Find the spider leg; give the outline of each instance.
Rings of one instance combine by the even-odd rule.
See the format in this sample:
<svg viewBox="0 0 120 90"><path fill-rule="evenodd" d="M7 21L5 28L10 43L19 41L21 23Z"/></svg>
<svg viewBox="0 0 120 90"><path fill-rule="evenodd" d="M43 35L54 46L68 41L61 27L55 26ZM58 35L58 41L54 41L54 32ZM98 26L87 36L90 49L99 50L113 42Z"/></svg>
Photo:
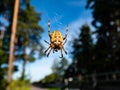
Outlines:
<svg viewBox="0 0 120 90"><path fill-rule="evenodd" d="M44 40L46 43L50 45L50 43L48 41Z"/></svg>
<svg viewBox="0 0 120 90"><path fill-rule="evenodd" d="M64 40L65 40L68 34L68 24L66 28L66 33L63 39Z"/></svg>
<svg viewBox="0 0 120 90"><path fill-rule="evenodd" d="M53 50L53 54L55 52L54 48Z"/></svg>
<svg viewBox="0 0 120 90"><path fill-rule="evenodd" d="M45 53L50 49L50 45L47 49L48 50L44 50L46 51L43 53Z"/></svg>
<svg viewBox="0 0 120 90"><path fill-rule="evenodd" d="M48 57L52 49L53 48L51 48L48 53L47 56Z"/></svg>
<svg viewBox="0 0 120 90"><path fill-rule="evenodd" d="M61 48L64 50L65 54L67 54L67 52L64 48L64 47Z"/></svg>
<svg viewBox="0 0 120 90"><path fill-rule="evenodd" d="M58 49L53 49L53 53L56 52L58 52Z"/></svg>
<svg viewBox="0 0 120 90"><path fill-rule="evenodd" d="M48 34L51 39L50 28L50 20L48 20Z"/></svg>
<svg viewBox="0 0 120 90"><path fill-rule="evenodd" d="M63 44L64 45L67 41L67 40L66 38Z"/></svg>
<svg viewBox="0 0 120 90"><path fill-rule="evenodd" d="M62 48L61 50L61 57L59 58L63 58Z"/></svg>

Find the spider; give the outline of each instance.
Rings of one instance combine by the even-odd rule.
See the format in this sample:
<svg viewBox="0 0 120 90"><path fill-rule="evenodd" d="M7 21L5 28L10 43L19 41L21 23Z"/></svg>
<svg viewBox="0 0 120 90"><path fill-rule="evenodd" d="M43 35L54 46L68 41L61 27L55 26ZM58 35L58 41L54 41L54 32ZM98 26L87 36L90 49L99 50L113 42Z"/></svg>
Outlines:
<svg viewBox="0 0 120 90"><path fill-rule="evenodd" d="M66 40L68 33L68 24L66 28L66 33L64 37L63 37L59 31L58 30L54 30L52 34L50 34L50 20L48 20L48 34L50 38L50 44L48 41L44 40L48 45L49 43L49 47L45 50L45 54L48 50L47 56L47 58L53 49L53 53L58 51L59 49L61 52L61 57L63 57L62 49L65 53L66 55L67 53L67 52L64 48L64 44L66 43L67 39Z"/></svg>

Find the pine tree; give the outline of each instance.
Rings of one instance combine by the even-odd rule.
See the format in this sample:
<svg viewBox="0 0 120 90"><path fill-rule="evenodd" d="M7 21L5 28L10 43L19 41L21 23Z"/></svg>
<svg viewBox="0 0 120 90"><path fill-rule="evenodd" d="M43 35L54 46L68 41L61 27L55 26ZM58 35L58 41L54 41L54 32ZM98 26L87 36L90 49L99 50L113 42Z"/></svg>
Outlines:
<svg viewBox="0 0 120 90"><path fill-rule="evenodd" d="M120 33L119 29L120 25L120 8L119 10L120 1L118 0L113 1L105 0L88 0L87 7L87 8L91 8L93 11L93 15L94 21L93 19L92 23L96 28L97 39L96 48L96 61L97 59L99 63L96 64L97 67L98 65L98 72L107 72L111 71L120 70L120 65L119 67L120 61L120 56L117 54L120 54L120 45L119 47L120 42L119 41L120 37ZM104 66L103 64L104 62ZM100 68L101 67L103 68Z"/></svg>
<svg viewBox="0 0 120 90"><path fill-rule="evenodd" d="M0 35L1 35L0 38L0 58L1 56L0 65L0 79L1 77L0 84L0 89L6 90L5 89L6 83L7 79L6 81L7 70L8 66L7 68L8 61L8 58L9 54L8 56L9 48L9 40L6 39L6 33L5 30L6 32L7 27L5 26L6 20L8 23L11 16L11 12L13 8L14 4L13 5L13 0L9 1L10 0L1 0L0 3L0 15L3 19L3 22L0 22L0 28L1 26ZM10 36L10 32L9 34L7 34L9 36ZM7 42L6 44L4 43Z"/></svg>
<svg viewBox="0 0 120 90"><path fill-rule="evenodd" d="M68 60L66 58L62 58L60 62L56 59L54 61L52 67L53 74L55 74L58 81L61 82L65 73L66 68L67 70L68 64Z"/></svg>
<svg viewBox="0 0 120 90"><path fill-rule="evenodd" d="M28 3L27 1L26 7L25 9L21 9L23 8L21 7L18 18L18 25L16 39L17 37L16 41L17 39L16 47L17 45L16 52L18 52L17 56L16 54L16 59L18 60L22 60L23 62L22 69L22 73L21 80L24 80L25 78L25 66L27 62L27 61L32 62L35 60L35 55L33 54L37 51L39 53L39 57L42 56L41 54L43 46L42 45L40 41L41 37L41 35L40 35L43 31L42 27L38 24L39 20L41 19L40 17L40 13L38 13L33 9L35 8L31 6L29 1ZM30 51L29 55L28 53L27 55L27 49L31 50ZM21 51L22 51L22 53L18 53Z"/></svg>
<svg viewBox="0 0 120 90"><path fill-rule="evenodd" d="M14 61L19 61L17 60L25 61L23 67L23 71L22 76L23 80L25 78L24 73L25 69L24 68L26 62L29 61L31 62L35 60L35 58L36 58L34 53L35 53L37 50L40 58L42 54L41 52L43 47L40 41L41 37L41 32L42 34L43 30L39 24L38 23L41 19L41 14L35 11L34 6L33 8L30 4L30 0L20 0L20 5L19 9L18 20L17 31L15 39L14 56ZM6 28L5 26L4 37L0 42L2 46L0 46L0 55L1 59L0 64L0 78L1 76L0 85L0 89L2 89L4 90L5 88L6 83L5 78L7 74L8 58L10 47L9 49L10 41L11 31L13 15L14 5L14 1L16 0L1 0L0 3L0 15L4 17L5 12L6 14L6 22L10 23L9 24ZM30 53L28 55L26 49L29 49L30 51ZM14 68L15 71L17 69L15 65ZM3 24L0 24L0 28L1 26Z"/></svg>
<svg viewBox="0 0 120 90"><path fill-rule="evenodd" d="M73 41L73 47L72 45L73 49L73 53L72 51L73 59L74 60L73 63L74 65L76 70L74 70L78 73L87 74L91 72L92 72L92 62L93 64L92 59L92 49L93 45L92 43L91 32L89 26L86 24L84 24L80 30L80 33L77 39L76 37Z"/></svg>

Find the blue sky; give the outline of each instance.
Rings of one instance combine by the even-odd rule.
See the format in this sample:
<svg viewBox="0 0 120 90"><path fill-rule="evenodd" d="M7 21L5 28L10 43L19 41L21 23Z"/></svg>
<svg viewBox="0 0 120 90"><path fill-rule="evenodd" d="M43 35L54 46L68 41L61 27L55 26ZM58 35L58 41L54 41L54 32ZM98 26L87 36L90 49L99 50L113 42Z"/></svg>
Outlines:
<svg viewBox="0 0 120 90"><path fill-rule="evenodd" d="M92 14L90 10L85 9L86 1L87 0L31 0L31 5L34 6L35 10L42 13L41 20L39 23L43 28L44 29L44 33L42 33L42 39L41 41L43 45L44 45L46 49L49 46L43 41L45 40L49 41L49 38L47 32L48 26L47 28L48 19L50 19L51 23L51 32L52 32L57 29L58 30L64 35L65 33L65 28L67 24L69 25L68 42L65 46L66 51L67 49L68 55L64 55L69 61L70 64L71 62L70 53L71 49L70 44L73 39L73 38L77 37L77 36L79 32L79 28L84 24L87 22L90 26L93 31L94 29L90 23L91 23L92 19ZM38 81L43 78L47 75L51 73L52 73L51 67L55 59L58 59L58 61L62 60L59 58L60 54L59 52L57 53L51 53L49 57L45 57L41 59L36 60L35 62L31 64L32 63L27 63L26 68L26 74L31 81L31 82L36 81ZM20 71L14 74L13 77L15 79L19 77L21 72L21 64L19 64L19 69ZM17 62L16 64L18 64Z"/></svg>

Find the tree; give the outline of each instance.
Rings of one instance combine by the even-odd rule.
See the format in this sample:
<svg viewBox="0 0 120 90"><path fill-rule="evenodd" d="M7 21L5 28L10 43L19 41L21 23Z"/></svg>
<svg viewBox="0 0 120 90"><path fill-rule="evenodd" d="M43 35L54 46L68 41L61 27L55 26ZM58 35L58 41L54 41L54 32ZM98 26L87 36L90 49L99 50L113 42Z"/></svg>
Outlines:
<svg viewBox="0 0 120 90"><path fill-rule="evenodd" d="M2 49L0 49L0 57L2 57L0 60L0 80L1 78L0 83L0 89L1 89L5 90L6 82L5 76L7 71L7 67L5 65L7 64L8 56L6 52Z"/></svg>
<svg viewBox="0 0 120 90"><path fill-rule="evenodd" d="M64 58L59 62L58 71L60 76L63 76L65 73L66 68L67 69L69 64L67 59L65 58Z"/></svg>
<svg viewBox="0 0 120 90"><path fill-rule="evenodd" d="M56 74L58 74L58 73L57 69L58 71L59 61L56 59L54 59L53 64L51 68L52 68L52 72Z"/></svg>
<svg viewBox="0 0 120 90"><path fill-rule="evenodd" d="M80 33L77 39L76 37L73 41L73 46L72 44L73 49L72 53L73 57L73 61L74 59L73 63L76 70L75 69L76 73L80 73L85 74L91 73L92 69L92 62L93 64L92 59L92 52L93 54L92 49L93 45L91 36L91 32L89 26L86 24L84 24L81 28L80 30L82 31Z"/></svg>
<svg viewBox="0 0 120 90"><path fill-rule="evenodd" d="M59 78L55 73L52 73L50 74L46 76L44 76L46 77L41 80L39 81L44 84L49 83L53 83L58 82ZM38 83L39 83L39 82L38 81Z"/></svg>
<svg viewBox="0 0 120 90"><path fill-rule="evenodd" d="M55 58L52 66L52 73L51 74L46 76L45 78L40 81L43 83L59 83L57 82L61 83L64 75L65 74L65 70L66 70L68 66L68 62L66 58L62 58L62 60L60 62L56 59Z"/></svg>
<svg viewBox="0 0 120 90"><path fill-rule="evenodd" d="M38 24L39 20L41 20L40 15L40 13L38 13L33 9L35 8L31 6L29 1L28 3L27 1L26 6L26 8L22 8L21 6L18 18L18 25L16 37L17 37L16 41L17 39L16 47L17 45L16 51L18 54L17 53L16 58L17 60L21 60L23 61L22 70L21 80L24 80L25 78L25 66L27 62L27 61L32 62L35 60L35 56L34 53L37 52L39 53L39 57L42 56L42 49L43 47L40 41L41 37L41 35L40 35L43 31L42 27ZM27 54L27 49L31 50L30 51L29 54Z"/></svg>
<svg viewBox="0 0 120 90"><path fill-rule="evenodd" d="M52 68L53 73L57 74L58 77L60 77L64 75L64 71L66 70L68 66L68 62L66 58L61 58L63 59L59 62L56 58L53 63Z"/></svg>
<svg viewBox="0 0 120 90"><path fill-rule="evenodd" d="M28 61L34 61L35 59L36 58L34 53L38 51L39 57L43 56L41 52L43 47L41 43L40 42L41 36L40 34L44 31L38 23L41 18L40 19L41 14L35 11L33 7L30 4L30 0L20 0L19 14L18 17L17 31L15 37L15 45L13 53L14 53L14 61L19 61L17 60L25 61L25 63ZM0 55L2 59L2 61L0 63L0 69L2 74L0 74L0 77L4 77L2 78L4 81L7 73L6 72L7 69L4 69L3 66L6 68L8 67L8 60L9 50L10 40L12 23L14 8L14 4L15 0L1 0L0 3L0 15L4 17L5 12L6 14L6 20L9 24L6 28L5 26L4 37L0 42L1 43L2 41L2 46L0 46ZM22 76L24 80L25 76L24 78L24 71L25 71L24 67L25 65L24 63L23 66L23 71ZM1 79L0 84L0 88L3 84ZM27 53L26 49L29 49L30 51L30 53ZM13 68L14 69L16 69L15 65ZM0 23L0 27L2 25L4 25ZM24 33L26 34L23 34ZM3 71L5 72L2 72ZM5 86L4 87L5 89Z"/></svg>
<svg viewBox="0 0 120 90"><path fill-rule="evenodd" d="M10 84L12 80L13 66L13 64L14 60L13 62L14 58L14 44L16 31L17 21L18 12L19 6L19 0L16 0L15 2L14 11L13 18L12 29L10 30L12 30L10 42L10 46L9 59L8 68L8 72L7 85L6 90L10 90Z"/></svg>
<svg viewBox="0 0 120 90"><path fill-rule="evenodd" d="M99 62L96 66L98 66L99 68L98 73L99 72L106 72L111 71L120 70L120 65L119 67L120 61L119 63L120 59L120 56L117 54L120 54L120 45L119 47L120 42L119 41L120 37L120 33L119 29L120 25L120 8L119 10L120 1L118 0L113 1L105 0L88 0L87 7L88 8L92 9L93 11L93 15L94 21L93 19L92 23L96 28L97 39L96 48L96 60L100 61ZM100 69L100 66L101 67L103 68ZM103 64L104 62L104 66Z"/></svg>
<svg viewBox="0 0 120 90"><path fill-rule="evenodd" d="M5 90L6 82L7 69L8 67L7 68L8 61L8 57L9 53L8 55L9 49L9 40L6 39L6 35L4 34L7 28L6 29L5 22L6 24L5 20L6 21L8 22L11 16L12 16L11 11L13 11L14 2L13 4L13 2L15 1L11 0L12 1L6 0L1 0L0 3L0 9L1 7L0 12L1 17L3 17L3 22L0 22L0 27L2 27L0 31L1 31L0 46L0 55L1 59L0 64L0 72L1 70L0 75L0 79L1 77L0 84L0 89L1 89ZM7 36L10 36L10 32L8 35L7 33ZM4 44L6 40L6 42L8 43Z"/></svg>

